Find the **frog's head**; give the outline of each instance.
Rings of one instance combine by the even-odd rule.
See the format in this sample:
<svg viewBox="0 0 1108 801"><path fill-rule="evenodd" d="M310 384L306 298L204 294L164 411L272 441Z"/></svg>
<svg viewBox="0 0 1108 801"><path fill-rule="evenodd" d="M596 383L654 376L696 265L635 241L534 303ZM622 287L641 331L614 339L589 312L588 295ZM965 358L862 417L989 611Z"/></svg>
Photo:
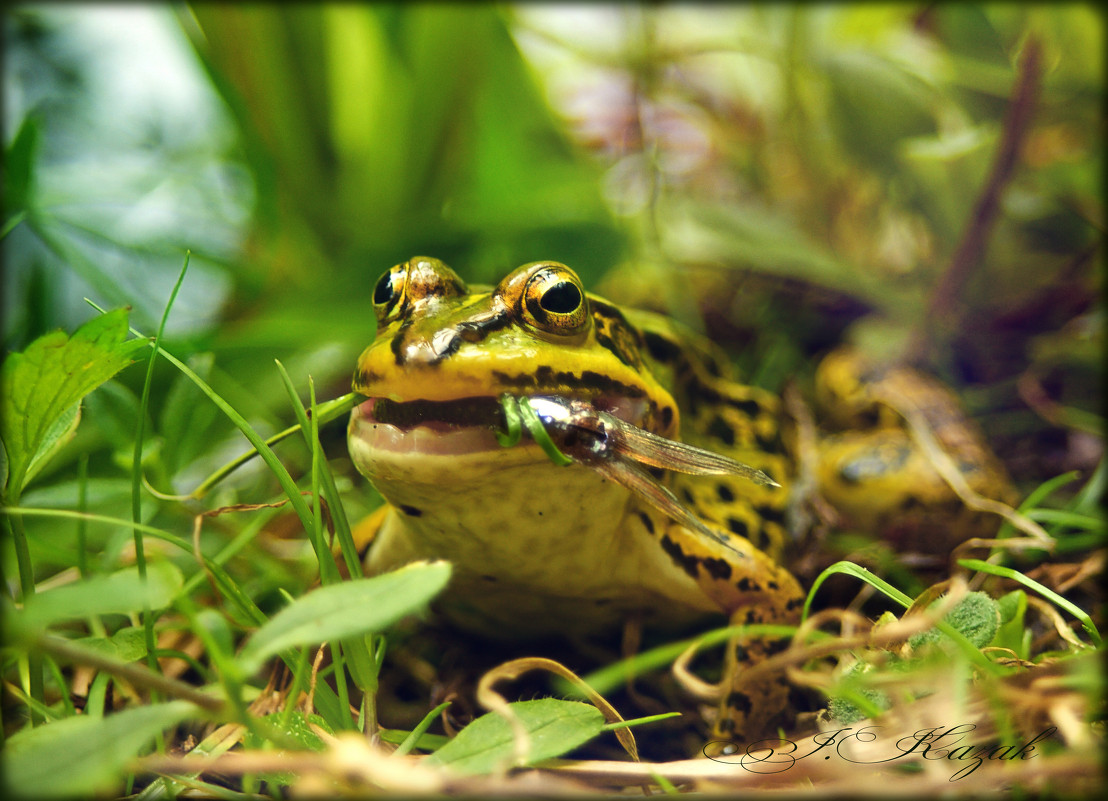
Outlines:
<svg viewBox="0 0 1108 801"><path fill-rule="evenodd" d="M566 265L549 261L529 263L515 270L494 287L468 287L454 271L437 259L417 256L383 274L375 286L373 300L378 326L377 339L359 356L352 388L369 399L356 408L351 421L351 451L363 465L368 451L416 455L462 455L499 450L494 430L500 420L500 398L505 392L517 396L554 396L584 400L633 424L664 436L675 436L678 423L676 402L647 368L640 334L611 303L587 294L578 276Z"/></svg>

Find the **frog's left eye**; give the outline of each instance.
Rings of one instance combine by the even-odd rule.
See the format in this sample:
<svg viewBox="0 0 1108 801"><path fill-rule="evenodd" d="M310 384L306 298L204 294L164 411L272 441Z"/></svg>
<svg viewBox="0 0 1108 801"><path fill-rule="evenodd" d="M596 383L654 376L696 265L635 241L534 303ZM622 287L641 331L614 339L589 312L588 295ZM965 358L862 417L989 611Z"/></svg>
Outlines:
<svg viewBox="0 0 1108 801"><path fill-rule="evenodd" d="M402 305L407 275L406 265L397 265L381 275L374 288L373 301L378 324L382 326L397 314Z"/></svg>
<svg viewBox="0 0 1108 801"><path fill-rule="evenodd" d="M589 321L588 303L580 280L572 270L560 264L550 264L539 267L529 278L523 293L522 311L526 322L544 331L559 334L577 334Z"/></svg>

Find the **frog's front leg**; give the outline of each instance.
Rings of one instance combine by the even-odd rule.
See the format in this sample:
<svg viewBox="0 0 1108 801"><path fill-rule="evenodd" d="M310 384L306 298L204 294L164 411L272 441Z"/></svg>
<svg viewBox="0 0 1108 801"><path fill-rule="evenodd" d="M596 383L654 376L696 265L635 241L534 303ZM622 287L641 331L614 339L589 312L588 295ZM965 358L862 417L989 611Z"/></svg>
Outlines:
<svg viewBox="0 0 1108 801"><path fill-rule="evenodd" d="M754 666L785 649L789 643L789 637L754 637L736 636L729 641L725 658L723 692L719 704L718 717L713 728L713 738L747 743L772 735L779 717L787 708L789 688L783 671L747 678ZM731 625L794 624L799 620L799 607L802 597L798 595L782 607L775 607L773 600L743 606L731 614Z"/></svg>
<svg viewBox="0 0 1108 801"><path fill-rule="evenodd" d="M721 531L724 542L710 541L682 526L671 525L663 540L663 548L697 583L702 591L730 616L731 625L749 626L762 624L793 625L799 621L804 595L795 577L743 537ZM737 636L729 641L726 652L718 718L713 728L714 738L739 742L750 742L772 734L772 727L787 705L788 688L783 672L749 678L752 667L784 649L789 641L789 637Z"/></svg>

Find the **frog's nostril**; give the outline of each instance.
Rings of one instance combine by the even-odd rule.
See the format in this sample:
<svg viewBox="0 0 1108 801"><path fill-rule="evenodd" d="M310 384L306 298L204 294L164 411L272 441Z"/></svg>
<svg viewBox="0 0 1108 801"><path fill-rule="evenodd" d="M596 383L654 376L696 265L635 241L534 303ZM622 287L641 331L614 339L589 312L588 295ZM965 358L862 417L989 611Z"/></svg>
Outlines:
<svg viewBox="0 0 1108 801"><path fill-rule="evenodd" d="M453 328L436 331L429 336L417 335L404 337L403 341L397 349L397 360L398 364L410 366L434 365L446 359L458 350L464 340Z"/></svg>
<svg viewBox="0 0 1108 801"><path fill-rule="evenodd" d="M462 343L462 338L456 330L449 329L437 332L432 336L431 343L431 348L435 355L433 364L447 358L458 350Z"/></svg>

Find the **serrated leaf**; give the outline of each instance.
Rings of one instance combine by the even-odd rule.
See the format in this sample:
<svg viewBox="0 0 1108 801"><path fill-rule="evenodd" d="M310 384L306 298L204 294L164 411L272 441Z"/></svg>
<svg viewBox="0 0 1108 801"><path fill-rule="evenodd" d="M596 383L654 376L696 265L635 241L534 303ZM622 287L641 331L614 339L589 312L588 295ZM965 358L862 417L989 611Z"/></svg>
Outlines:
<svg viewBox="0 0 1108 801"><path fill-rule="evenodd" d="M44 445L57 421L86 395L132 362L136 353L148 345L145 339L128 340L127 309L119 309L89 320L70 336L58 330L35 339L22 353L11 353L0 368L0 435L7 453L8 473L6 490L9 498L18 497L26 481L30 466Z"/></svg>
<svg viewBox="0 0 1108 801"><path fill-rule="evenodd" d="M547 698L513 703L509 705L528 733L530 740L530 749L525 762L529 765L560 756L593 738L603 730L605 723L604 715L591 704ZM504 717L496 713L488 713L470 723L452 740L426 759L428 763L447 766L462 774L484 774L506 766L512 766L515 755L515 742L511 726Z"/></svg>
<svg viewBox="0 0 1108 801"><path fill-rule="evenodd" d="M158 705L147 705L103 717L77 716L40 726L21 730L7 740L2 755L4 796L23 798L66 798L89 797L122 789L121 784L127 763L141 752L157 733L195 713L195 707L187 702L177 701Z"/></svg>
<svg viewBox="0 0 1108 801"><path fill-rule="evenodd" d="M443 561L414 563L392 572L370 578L352 580L314 590L291 604L273 617L254 634L239 656L240 665L247 674L256 671L265 659L285 649L310 645L383 630L404 616L420 610L445 587L450 575L450 564Z"/></svg>
<svg viewBox="0 0 1108 801"><path fill-rule="evenodd" d="M178 568L169 562L157 561L149 563L145 583L139 576L137 567L126 568L110 575L97 576L72 584L41 591L29 598L18 617L17 624L34 629L42 629L60 621L107 614L128 614L140 612L147 608L154 610L168 606L183 586L183 578Z"/></svg>

